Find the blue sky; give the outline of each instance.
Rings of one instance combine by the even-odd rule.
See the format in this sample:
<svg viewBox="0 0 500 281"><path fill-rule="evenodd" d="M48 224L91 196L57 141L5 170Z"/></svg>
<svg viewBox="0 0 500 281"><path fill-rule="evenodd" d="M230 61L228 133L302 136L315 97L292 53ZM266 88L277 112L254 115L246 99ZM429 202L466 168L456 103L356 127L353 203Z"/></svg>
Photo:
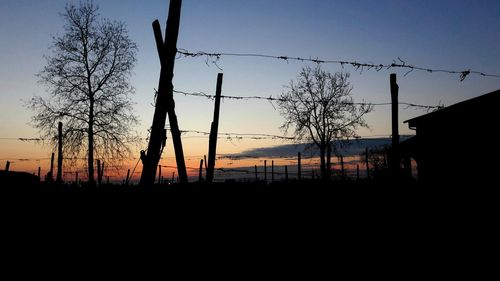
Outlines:
<svg viewBox="0 0 500 281"><path fill-rule="evenodd" d="M183 0L178 47L192 51L258 53L389 64L399 57L411 64L424 67L457 70L469 69L500 75L500 1L423 1L381 1L257 0L253 1L239 0ZM79 1L45 0L0 0L0 137L35 137L37 132L27 124L31 113L22 106L22 100L45 92L35 76L45 63L42 55L47 54L52 35L61 34L64 21L58 14L63 12L66 3ZM457 75L413 71L405 77L405 70L364 71L360 73L347 66L342 70L350 72L354 98L358 101L386 102L390 100L389 73L397 73L400 90L400 101L433 105L440 103L448 105L489 92L500 88L500 79L469 75L462 83ZM138 61L131 82L136 89L134 99L141 124L136 130L144 136L151 123L153 95L158 84L159 64L151 26L152 20L159 19L164 30L169 1L96 0L102 16L126 22L131 37L139 46ZM223 95L279 95L289 81L295 78L303 63L254 58L240 58L224 57L218 63L224 72ZM283 120L269 103L262 101L224 101L221 106L221 117L219 131L282 134L278 128ZM201 58L183 58L176 61L174 83L176 89L191 92L195 91L214 92L218 68ZM202 98L178 96L175 102L181 129L209 131L214 103ZM366 117L371 129L360 130L359 135L390 135L390 107L378 107ZM11 142L1 142L0 158L23 154L44 153L49 149ZM253 148L281 144L274 141L243 141L237 142L221 142L219 153L231 153ZM207 139L185 139L186 155L206 154ZM401 134L413 134L402 121L425 113L425 111L401 108ZM323 65L324 69L334 72L343 69L337 65ZM168 156L173 149L167 149Z"/></svg>

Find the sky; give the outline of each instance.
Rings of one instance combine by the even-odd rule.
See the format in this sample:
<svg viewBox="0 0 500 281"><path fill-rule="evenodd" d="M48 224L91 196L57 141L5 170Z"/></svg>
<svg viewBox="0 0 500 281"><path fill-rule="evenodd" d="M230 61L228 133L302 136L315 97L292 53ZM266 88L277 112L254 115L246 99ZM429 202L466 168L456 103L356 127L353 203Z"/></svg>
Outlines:
<svg viewBox="0 0 500 281"><path fill-rule="evenodd" d="M460 0L379 1L297 0L184 0L182 6L178 48L193 51L264 54L388 64L400 58L408 64L434 69L471 70L500 75L500 1ZM46 164L52 148L31 142L23 142L9 138L36 137L38 132L29 125L31 112L23 106L23 101L35 95L45 95L45 90L36 76L45 63L44 55L50 55L49 48L53 35L62 35L64 22L60 15L66 4L80 1L54 0L0 0L0 161L12 160L11 169L32 171ZM307 63L260 58L222 57L217 63L218 67L204 58L180 58L175 61L174 88L181 91L214 94L217 72L225 73L221 94L244 96L278 96L305 65L315 66ZM392 69L357 71L349 66L326 64L322 68L330 72L343 71L350 72L354 101L390 102L389 73L397 73L400 101L429 105L449 105L499 89L500 78L471 75L461 82L458 74L434 73L414 71L405 76L406 70ZM127 26L131 39L138 44L139 51L131 82L135 89L135 111L141 122L135 130L145 138L152 121L154 92L157 87L160 68L151 23L157 18L164 30L168 10L169 0L95 0L103 17L123 21ZM283 135L279 128L284 120L269 102L256 100L244 101L224 100L221 105L219 132L252 133ZM181 130L209 131L213 113L213 101L204 98L176 95L176 112ZM359 129L359 136L387 136L391 135L389 106L380 106L365 117L371 129ZM247 150L285 144L276 140L219 139L218 154L240 153ZM202 135L186 134L183 143L189 166L195 165L208 149L208 138ZM427 113L422 110L400 106L400 134L414 134L403 121ZM170 136L162 164L175 166ZM133 150L138 151L148 146L145 141ZM19 159L42 159L34 162Z"/></svg>

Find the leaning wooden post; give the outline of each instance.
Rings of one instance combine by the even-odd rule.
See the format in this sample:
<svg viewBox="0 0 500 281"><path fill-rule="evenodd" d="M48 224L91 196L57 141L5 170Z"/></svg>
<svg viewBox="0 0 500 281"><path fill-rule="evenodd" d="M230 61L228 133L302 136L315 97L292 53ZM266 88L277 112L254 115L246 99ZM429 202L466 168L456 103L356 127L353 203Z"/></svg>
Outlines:
<svg viewBox="0 0 500 281"><path fill-rule="evenodd" d="M130 180L130 169L128 169L127 173L126 182L125 180L125 185L129 186L128 185Z"/></svg>
<svg viewBox="0 0 500 281"><path fill-rule="evenodd" d="M10 161L7 161L6 164L5 171L8 172L10 167Z"/></svg>
<svg viewBox="0 0 500 281"><path fill-rule="evenodd" d="M390 168L393 178L397 177L399 173L399 165L400 161L399 152L399 137L398 106L398 95L399 87L396 81L396 74L392 73L394 74L390 74L390 80L391 100L392 122L392 141L391 158L390 156L389 161Z"/></svg>
<svg viewBox="0 0 500 281"><path fill-rule="evenodd" d="M47 180L50 182L54 181L53 180L53 174L54 158L54 153L52 153L51 156L51 161L49 173Z"/></svg>
<svg viewBox="0 0 500 281"><path fill-rule="evenodd" d="M258 174L257 169L257 165L255 165L255 180L258 181Z"/></svg>
<svg viewBox="0 0 500 281"><path fill-rule="evenodd" d="M153 28L159 57L161 64L160 78L155 108L148 147L146 155L143 151L142 163L143 161L143 170L141 176L140 184L145 186L154 184L156 173L156 169L160 159L161 147L163 141L165 137L164 132L167 111L169 120L177 165L178 172L182 183L187 183L188 179L186 170L182 145L181 136L175 112L175 105L173 97L173 87L172 82L175 58L177 51L176 47L179 29L180 16L182 0L172 0L170 1L165 38L165 43L163 40L160 25L157 19L153 23Z"/></svg>
<svg viewBox="0 0 500 281"><path fill-rule="evenodd" d="M200 161L199 172L199 182L202 182L202 177L203 165L203 161L205 160L201 159Z"/></svg>
<svg viewBox="0 0 500 281"><path fill-rule="evenodd" d="M59 122L58 125L58 152L57 171L57 183L60 184L62 183L62 173L63 155L63 151L62 146L63 148L62 126L63 126L62 122Z"/></svg>
<svg viewBox="0 0 500 281"><path fill-rule="evenodd" d="M206 180L209 184L213 181L214 173L215 162L217 141L219 120L220 104L223 75L222 73L218 73L217 79L216 90L215 104L214 111L213 121L211 125L211 129L209 139L208 163L208 168L206 176Z"/></svg>
<svg viewBox="0 0 500 281"><path fill-rule="evenodd" d="M299 151L298 156L298 180L301 180L301 154Z"/></svg>

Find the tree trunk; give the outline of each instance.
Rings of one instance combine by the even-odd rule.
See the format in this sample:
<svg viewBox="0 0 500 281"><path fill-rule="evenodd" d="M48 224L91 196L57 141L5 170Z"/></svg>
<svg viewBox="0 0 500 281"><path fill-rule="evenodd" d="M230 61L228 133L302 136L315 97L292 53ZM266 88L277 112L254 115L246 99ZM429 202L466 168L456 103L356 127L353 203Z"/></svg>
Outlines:
<svg viewBox="0 0 500 281"><path fill-rule="evenodd" d="M320 165L321 175L322 179L327 179L326 159L326 146L320 146Z"/></svg>
<svg viewBox="0 0 500 281"><path fill-rule="evenodd" d="M90 186L95 186L94 171L94 135L93 131L94 113L94 100L91 98L90 102L89 117L88 139L88 172L89 176L88 177L88 181Z"/></svg>

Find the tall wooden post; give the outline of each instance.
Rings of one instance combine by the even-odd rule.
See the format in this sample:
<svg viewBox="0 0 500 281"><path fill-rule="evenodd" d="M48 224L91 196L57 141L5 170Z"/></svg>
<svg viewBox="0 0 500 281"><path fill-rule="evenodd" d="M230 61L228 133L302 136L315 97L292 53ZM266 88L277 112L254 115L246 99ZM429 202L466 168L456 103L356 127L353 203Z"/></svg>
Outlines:
<svg viewBox="0 0 500 281"><path fill-rule="evenodd" d="M39 165L38 170L38 176L39 180L41 180L40 175L41 177L41 168Z"/></svg>
<svg viewBox="0 0 500 281"><path fill-rule="evenodd" d="M78 178L79 174L77 170L76 172L75 181L75 185L79 184L78 183Z"/></svg>
<svg viewBox="0 0 500 281"><path fill-rule="evenodd" d="M219 119L221 92L222 83L223 75L222 73L218 73L217 79L216 90L214 113L213 121L211 125L211 129L209 139L208 163L208 167L206 177L207 182L210 183L213 181L214 173L215 162L217 141L219 120Z"/></svg>
<svg viewBox="0 0 500 281"><path fill-rule="evenodd" d="M10 161L7 161L6 164L5 171L8 172L10 167Z"/></svg>
<svg viewBox="0 0 500 281"><path fill-rule="evenodd" d="M57 171L57 183L60 184L62 183L62 172L63 156L63 152L62 145L63 147L62 130L62 126L63 126L62 122L59 122L58 125L58 152Z"/></svg>
<svg viewBox="0 0 500 281"><path fill-rule="evenodd" d="M298 156L298 180L301 180L301 154L299 151Z"/></svg>
<svg viewBox="0 0 500 281"><path fill-rule="evenodd" d="M258 174L257 169L257 165L255 165L254 169L255 167L255 180L258 181Z"/></svg>
<svg viewBox="0 0 500 281"><path fill-rule="evenodd" d="M153 23L153 28L159 57L161 64L160 78L157 95L155 109L147 153L142 159L143 165L143 169L140 182L141 185L151 185L155 182L156 168L160 160L161 146L164 139L164 131L167 112L169 120L179 176L183 184L188 181L182 146L181 136L175 112L175 105L173 97L173 87L172 82L175 58L177 50L176 47L179 29L180 16L182 0L171 0L170 3L165 36L165 41L163 41L160 25L157 19Z"/></svg>
<svg viewBox="0 0 500 281"><path fill-rule="evenodd" d="M359 182L360 173L359 175L359 164L356 164L356 178Z"/></svg>
<svg viewBox="0 0 500 281"><path fill-rule="evenodd" d="M104 176L104 161L102 161L101 166L100 176L101 176L99 185L100 183L101 185L102 180Z"/></svg>
<svg viewBox="0 0 500 281"><path fill-rule="evenodd" d="M397 177L399 173L399 165L400 161L399 152L399 130L398 125L399 127L398 116L398 95L399 87L396 81L396 74L392 73L394 74L390 74L390 80L391 100L392 122L392 146L389 161L390 168L393 178Z"/></svg>

